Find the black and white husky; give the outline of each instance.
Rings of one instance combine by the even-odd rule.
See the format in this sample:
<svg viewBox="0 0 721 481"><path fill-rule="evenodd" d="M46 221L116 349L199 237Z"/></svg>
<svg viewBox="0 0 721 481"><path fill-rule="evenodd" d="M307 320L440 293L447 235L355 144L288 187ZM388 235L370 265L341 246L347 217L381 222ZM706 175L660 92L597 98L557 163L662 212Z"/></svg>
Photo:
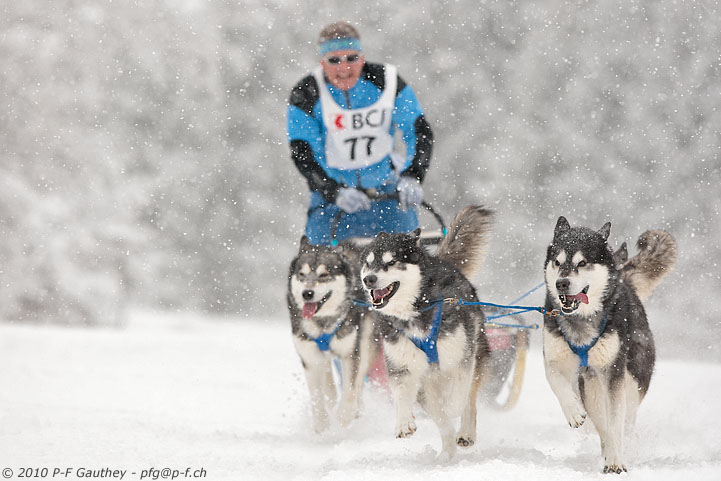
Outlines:
<svg viewBox="0 0 721 481"><path fill-rule="evenodd" d="M388 373L396 411L395 436L403 438L411 435L417 430L411 406L418 400L440 430L442 441L441 461L449 459L455 454L456 445L468 446L474 443L476 436L476 398L489 358L488 345L483 328L484 316L480 308L445 304L444 299L452 298L476 301L476 292L469 280L478 270L487 245L492 213L482 207L468 206L454 219L449 232L432 256L419 244L420 229L411 234L379 234L361 255L361 278L374 308L380 316L380 325ZM462 416L459 432L454 430L451 419Z"/></svg>
<svg viewBox="0 0 721 481"><path fill-rule="evenodd" d="M623 454L624 430L634 422L637 409L648 389L654 367L655 353L654 341L640 297L647 297L674 265L676 260L676 242L665 231L646 231L638 241L640 253L629 261L623 247L614 254L607 244L611 223L606 223L598 232L582 227L571 227L565 217L559 217L552 242L548 248L545 269L546 295L543 346L546 377L560 404L567 421L572 428L581 427L588 413L600 437L602 454L605 460L604 473L619 473L626 470Z"/></svg>
<svg viewBox="0 0 721 481"><path fill-rule="evenodd" d="M377 354L379 347L374 330L373 313L365 307L355 305L353 299L362 299L364 295L360 284L358 270L359 263L358 252L353 245L346 243L334 248L310 244L304 235L300 242L300 249L290 266L287 300L296 349L302 361L310 394L315 432L321 432L329 426L329 411L336 401L336 388L333 377L331 360L337 356L341 365L341 397L337 415L340 426L347 426L359 413L364 378Z"/></svg>

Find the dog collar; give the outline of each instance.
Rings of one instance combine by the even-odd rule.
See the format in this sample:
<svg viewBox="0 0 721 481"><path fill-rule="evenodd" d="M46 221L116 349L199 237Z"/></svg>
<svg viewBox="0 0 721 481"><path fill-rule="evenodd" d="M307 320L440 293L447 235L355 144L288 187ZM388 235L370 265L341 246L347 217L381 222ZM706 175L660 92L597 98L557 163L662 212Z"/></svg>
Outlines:
<svg viewBox="0 0 721 481"><path fill-rule="evenodd" d="M570 349L579 357L580 361L580 367L588 367L588 354L591 348L593 348L602 334L605 329L607 323L608 317L608 311L604 315L604 316L597 335L591 342L585 345L579 346L574 344L566 338L566 341Z"/></svg>
<svg viewBox="0 0 721 481"><path fill-rule="evenodd" d="M439 360L437 348L437 343L443 311L443 301L441 300L438 305L431 330L428 336L424 338L417 338L406 335L406 336L415 346L426 354L429 364L439 364Z"/></svg>
<svg viewBox="0 0 721 481"><path fill-rule="evenodd" d="M332 339L337 332L344 321L345 320L341 320L337 325L334 330L330 333L322 333L319 337L315 338L311 336L306 332L306 334L311 340L315 342L318 348L321 352L325 352L330 350L330 343Z"/></svg>

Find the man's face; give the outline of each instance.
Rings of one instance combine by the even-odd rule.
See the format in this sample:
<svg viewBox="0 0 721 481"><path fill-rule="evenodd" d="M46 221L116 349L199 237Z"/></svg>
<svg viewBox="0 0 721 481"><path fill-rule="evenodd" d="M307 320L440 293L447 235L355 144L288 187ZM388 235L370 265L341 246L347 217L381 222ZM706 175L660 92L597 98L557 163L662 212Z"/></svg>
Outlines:
<svg viewBox="0 0 721 481"><path fill-rule="evenodd" d="M321 60L321 65L326 76L332 85L337 88L343 90L349 90L356 84L361 74L364 63L364 57L362 53L355 50L341 50L327 53Z"/></svg>

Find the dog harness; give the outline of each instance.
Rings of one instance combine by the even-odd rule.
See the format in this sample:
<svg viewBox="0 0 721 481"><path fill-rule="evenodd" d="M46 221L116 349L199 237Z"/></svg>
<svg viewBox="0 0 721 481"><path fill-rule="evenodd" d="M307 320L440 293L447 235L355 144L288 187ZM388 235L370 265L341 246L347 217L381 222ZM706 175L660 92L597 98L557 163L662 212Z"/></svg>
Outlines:
<svg viewBox="0 0 721 481"><path fill-rule="evenodd" d="M335 329L330 333L322 333L319 337L315 338L311 336L307 333L306 334L311 340L315 342L318 348L321 352L325 352L330 350L330 343L332 339L337 332L344 321L342 319L337 325Z"/></svg>
<svg viewBox="0 0 721 481"><path fill-rule="evenodd" d="M415 346L426 354L429 364L438 364L439 360L437 348L437 343L443 311L443 301L440 301L435 314L431 331L427 337L423 338L418 338L412 337L406 334L406 336Z"/></svg>
<svg viewBox="0 0 721 481"><path fill-rule="evenodd" d="M579 346L575 345L570 340L566 340L569 347L580 359L580 367L588 367L588 354L591 348L593 348L597 342L600 338L606 326L608 318L608 312L606 312L604 316L597 335L591 342L585 345Z"/></svg>

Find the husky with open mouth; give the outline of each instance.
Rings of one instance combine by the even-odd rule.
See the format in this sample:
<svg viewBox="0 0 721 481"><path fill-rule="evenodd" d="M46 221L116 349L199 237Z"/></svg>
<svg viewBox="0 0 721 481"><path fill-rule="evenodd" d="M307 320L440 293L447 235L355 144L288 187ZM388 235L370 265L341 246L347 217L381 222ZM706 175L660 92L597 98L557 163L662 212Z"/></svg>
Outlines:
<svg viewBox="0 0 721 481"><path fill-rule="evenodd" d="M572 228L564 217L560 217L555 228L553 240L548 248L545 266L545 279L547 294L545 306L543 345L546 376L570 427L581 427L588 415L599 433L605 473L620 473L627 470L623 454L624 430L634 422L637 409L648 390L655 362L654 340L639 296L647 297L676 264L676 242L665 231L646 231L638 241L640 253L628 261L625 246L613 254L607 243L611 224L607 222L598 232L581 226Z"/></svg>
<svg viewBox="0 0 721 481"><path fill-rule="evenodd" d="M407 234L379 234L361 255L361 279L373 307L379 315L386 363L396 411L395 435L400 438L412 435L417 430L412 405L417 399L441 431L442 444L441 460L450 459L455 453L457 445L471 446L476 440L476 397L489 361L488 345L483 328L484 316L480 308L446 304L444 300L451 298L477 301L475 289L469 281L478 271L487 246L493 212L478 206L469 206L462 210L453 221L449 232L432 256L419 244L420 230ZM452 427L451 419L462 416L459 432Z"/></svg>
<svg viewBox="0 0 721 481"><path fill-rule="evenodd" d="M337 414L340 426L347 426L359 413L364 379L379 350L378 336L373 319L376 315L366 307L354 305L353 299L362 299L363 295L358 273L359 251L353 244L346 242L335 248L311 244L304 235L300 242L300 250L291 263L289 275L287 300L295 346L303 365L310 394L315 432L321 432L330 425L329 411L336 402L337 393L333 377L331 360L335 357L340 358L341 372L341 397Z"/></svg>

